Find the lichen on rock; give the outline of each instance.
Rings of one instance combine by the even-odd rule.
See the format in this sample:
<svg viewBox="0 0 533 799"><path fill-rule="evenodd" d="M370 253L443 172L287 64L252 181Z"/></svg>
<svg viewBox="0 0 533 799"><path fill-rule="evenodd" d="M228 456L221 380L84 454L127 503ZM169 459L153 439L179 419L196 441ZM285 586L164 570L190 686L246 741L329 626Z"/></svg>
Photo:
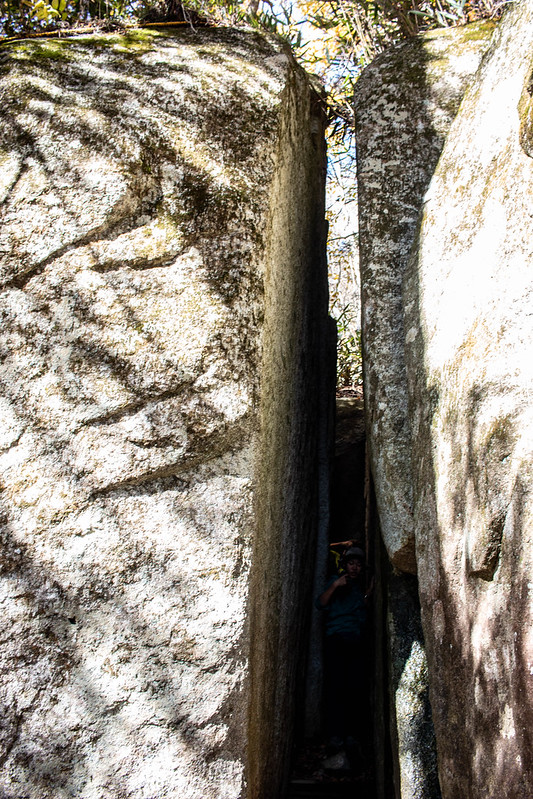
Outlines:
<svg viewBox="0 0 533 799"><path fill-rule="evenodd" d="M323 119L311 113L313 93L306 77L277 38L234 31L166 29L15 42L3 46L0 89L0 300L1 334L0 469L2 476L2 608L5 632L0 670L3 701L1 795L31 799L147 797L190 799L239 799L246 790L248 712L251 703L249 606L262 600L250 596L250 572L257 520L258 476L265 379L271 347L264 316L294 343L278 374L292 396L316 392L318 372L310 357L321 324L312 329L303 320L326 318L323 203ZM315 440L317 419L297 403L281 409L275 396L268 407L297 427L270 462L284 483L284 469L306 475L305 453ZM312 480L308 496L287 518L297 534L276 557L282 559L308 535L314 509ZM290 230L272 210L275 191L290 210ZM268 756L278 761L277 782L284 779L288 759L274 744ZM296 302L288 307L265 283L278 280ZM292 698L290 679L282 699L290 710ZM278 639L279 652L288 652L289 640ZM281 183L280 172L296 179Z"/></svg>
<svg viewBox="0 0 533 799"><path fill-rule="evenodd" d="M406 658L413 635L401 627L405 587L412 578L394 573L387 583L392 724L397 729L396 787L400 796L445 797L527 796L532 792L530 675L531 619L528 601L532 557L530 492L532 444L530 388L532 376L526 349L531 338L531 159L528 154L532 24L530 3L517 4L498 28L482 25L428 34L379 57L362 75L356 93L357 135L366 410L371 462L382 534L392 564L402 572L417 572L433 719L435 724L439 783L423 783L422 752L431 753L431 725L418 698L428 695L418 651ZM421 693L411 690L420 676Z"/></svg>
<svg viewBox="0 0 533 799"><path fill-rule="evenodd" d="M383 539L392 563L403 572L416 573L411 461L411 441L403 337L402 281L413 242L422 201L442 149L445 138L468 84L489 44L494 27L492 23L482 22L463 27L430 32L379 56L363 73L357 85L355 96L360 217L360 258L362 289L362 324L365 370L365 395L368 401L367 426L372 467Z"/></svg>
<svg viewBox="0 0 533 799"><path fill-rule="evenodd" d="M455 118L425 199L418 237L406 271L403 293L405 302L407 371L413 435L414 512L419 583L439 757L439 777L444 797L528 796L533 791L531 673L531 573L533 566L530 489L533 453L532 374L529 346L533 333L531 310L531 199L533 195L533 162L524 147L524 118L517 113L531 74L532 3L514 4L502 21Z"/></svg>

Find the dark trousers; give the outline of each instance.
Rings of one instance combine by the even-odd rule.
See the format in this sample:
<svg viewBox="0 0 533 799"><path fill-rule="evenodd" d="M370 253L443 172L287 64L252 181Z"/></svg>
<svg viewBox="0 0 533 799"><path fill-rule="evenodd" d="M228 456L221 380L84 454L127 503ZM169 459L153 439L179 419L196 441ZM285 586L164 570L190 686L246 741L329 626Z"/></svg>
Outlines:
<svg viewBox="0 0 533 799"><path fill-rule="evenodd" d="M324 692L326 732L329 739L338 739L343 742L349 737L361 740L363 716L362 710L367 700L367 689L365 675L365 665L361 637L348 634L336 633L326 636L325 644L324 671Z"/></svg>

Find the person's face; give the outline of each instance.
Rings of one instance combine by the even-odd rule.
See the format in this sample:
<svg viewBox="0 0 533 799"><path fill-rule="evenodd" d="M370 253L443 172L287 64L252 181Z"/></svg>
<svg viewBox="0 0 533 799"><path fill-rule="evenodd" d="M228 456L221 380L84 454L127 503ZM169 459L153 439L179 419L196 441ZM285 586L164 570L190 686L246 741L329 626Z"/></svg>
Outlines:
<svg viewBox="0 0 533 799"><path fill-rule="evenodd" d="M349 578L352 579L359 577L362 571L363 565L361 561L357 558L347 560L346 566L346 570Z"/></svg>

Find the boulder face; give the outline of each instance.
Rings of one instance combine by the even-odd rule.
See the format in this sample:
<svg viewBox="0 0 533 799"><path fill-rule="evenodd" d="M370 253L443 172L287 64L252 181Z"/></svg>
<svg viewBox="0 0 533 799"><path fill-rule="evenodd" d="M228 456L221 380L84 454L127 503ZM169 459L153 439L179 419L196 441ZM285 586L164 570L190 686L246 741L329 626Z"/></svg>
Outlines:
<svg viewBox="0 0 533 799"><path fill-rule="evenodd" d="M481 26L430 34L431 49L438 52L440 36L474 46L469 64L482 60L472 79L455 82L452 55L439 83L433 83L439 60L401 61L402 51L426 52L425 38L380 57L362 78L357 99L362 263L363 325L365 344L367 428L384 542L396 570L414 571L416 562L440 787L443 798L529 797L533 794L532 615L530 598L533 563L531 479L533 474L532 368L528 348L533 337L531 264L533 169L531 140L533 4L527 1L512 6L488 43ZM420 743L410 735L416 704L408 693L423 686L425 658L414 650L402 666L405 635L402 630L402 590L409 584L393 572L387 597L393 714L398 730L397 796L434 796L418 787L412 765L420 754ZM437 88L451 79L453 104Z"/></svg>
<svg viewBox="0 0 533 799"><path fill-rule="evenodd" d="M389 671L388 688L391 706L390 733L394 755L392 764L395 795L404 799L440 799L440 792L434 731L428 685L428 673L427 654L425 650L416 577L387 571L385 566L386 604L386 632L388 644Z"/></svg>
<svg viewBox="0 0 533 799"><path fill-rule="evenodd" d="M438 745L440 779L444 797L528 797L533 795L533 712L531 676L533 653L531 594L533 566L532 520L533 432L531 342L533 338L532 220L533 164L530 146L532 77L533 4L519 3L504 19L454 121L424 203L417 243L407 270L404 287L405 334L411 415L416 546L423 622L429 662L432 706Z"/></svg>
<svg viewBox="0 0 533 799"><path fill-rule="evenodd" d="M357 146L362 310L366 428L381 534L392 568L380 564L377 546L376 574L381 574L384 629L386 633L386 679L390 717L383 720L393 744L393 772L396 794L403 799L439 799L435 742L430 709L427 657L424 648L416 580L416 572L411 420L409 411L404 328L402 286L416 232L421 205L452 122L468 85L489 45L494 24L478 23L462 28L433 31L379 56L363 73L357 84L355 101Z"/></svg>
<svg viewBox="0 0 533 799"><path fill-rule="evenodd" d="M445 138L468 83L475 72L488 45L494 27L492 23L477 23L465 27L434 31L382 54L363 73L356 86L355 101L357 143L362 324L367 435L383 539L393 565L401 571L416 573L411 460L411 443L403 329L402 282L416 231L420 207L443 146Z"/></svg>
<svg viewBox="0 0 533 799"><path fill-rule="evenodd" d="M2 650L1 795L6 798L55 799L60 796L203 799L278 795L287 771L286 745L269 713L277 713L290 731L297 667L295 656L304 624L317 500L315 460L320 349L327 312L323 196L324 148L321 102L279 41L240 32L168 29L16 43L3 48L0 91L0 350L2 359L0 413Z"/></svg>

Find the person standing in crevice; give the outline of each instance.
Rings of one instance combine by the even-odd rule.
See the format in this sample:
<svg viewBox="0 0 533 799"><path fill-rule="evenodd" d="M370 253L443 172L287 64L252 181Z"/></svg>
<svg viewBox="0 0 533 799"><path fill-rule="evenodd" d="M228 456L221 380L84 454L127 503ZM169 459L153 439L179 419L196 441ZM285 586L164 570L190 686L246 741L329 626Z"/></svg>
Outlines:
<svg viewBox="0 0 533 799"><path fill-rule="evenodd" d="M364 641L367 614L363 575L365 558L363 550L357 547L348 547L341 559L342 574L337 573L329 581L324 591L316 600L316 606L326 613L326 628L324 662L324 693L329 759L323 763L325 768L341 769L348 768L356 753L361 756L361 744L364 740L362 725L365 714L361 712L366 696L366 683Z"/></svg>

